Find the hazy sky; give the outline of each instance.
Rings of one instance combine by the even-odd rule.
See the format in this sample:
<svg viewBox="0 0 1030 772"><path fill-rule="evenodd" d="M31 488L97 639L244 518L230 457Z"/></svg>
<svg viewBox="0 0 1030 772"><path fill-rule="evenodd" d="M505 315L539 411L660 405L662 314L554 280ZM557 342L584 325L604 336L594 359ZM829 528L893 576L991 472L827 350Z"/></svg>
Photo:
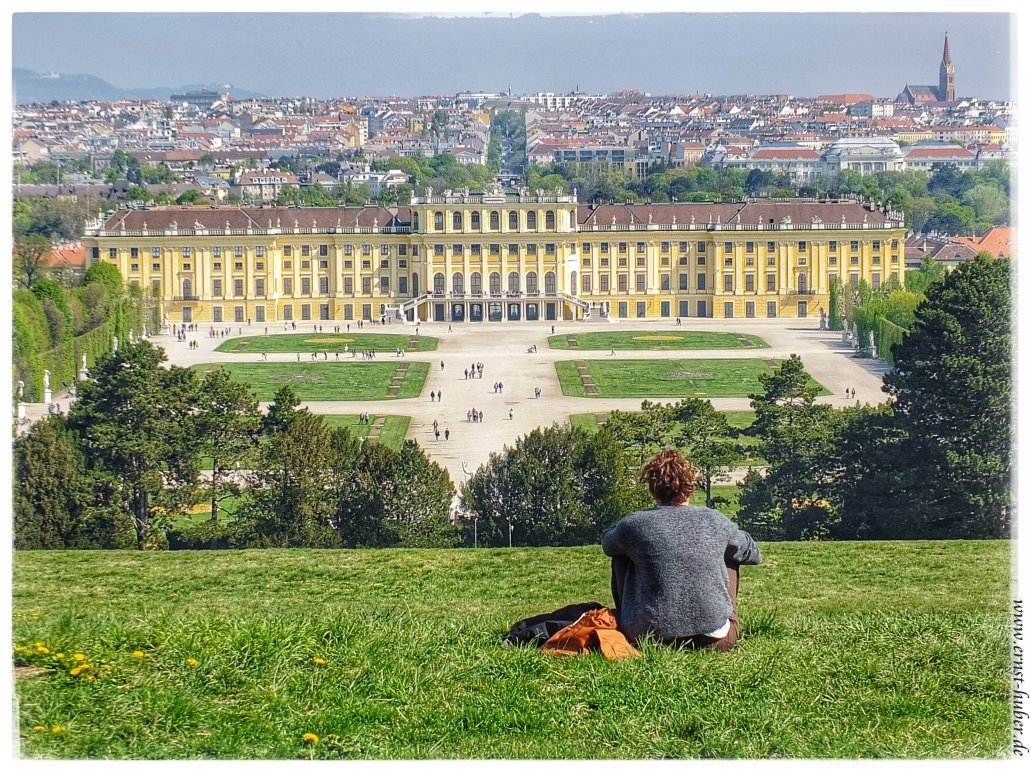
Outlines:
<svg viewBox="0 0 1030 772"><path fill-rule="evenodd" d="M809 13L657 14L551 17L529 15L480 18L421 17L356 13L239 14L235 13L15 13L12 25L13 66L42 72L89 73L124 88L224 82L272 96L317 96L452 94L460 90L567 91L606 92L632 88L657 94L705 92L716 94L777 93L810 96L826 93L863 92L894 98L906 84L936 86L945 30L949 33L958 96L1010 99L1010 16L1002 13L875 13L853 14Z"/></svg>

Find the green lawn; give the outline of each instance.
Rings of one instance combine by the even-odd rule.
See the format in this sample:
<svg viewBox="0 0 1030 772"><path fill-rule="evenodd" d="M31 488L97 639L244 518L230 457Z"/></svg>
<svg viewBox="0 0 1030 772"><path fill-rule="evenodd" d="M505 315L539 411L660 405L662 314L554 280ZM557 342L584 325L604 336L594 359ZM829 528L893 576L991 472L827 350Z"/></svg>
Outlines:
<svg viewBox="0 0 1030 772"><path fill-rule="evenodd" d="M398 347L408 353L410 340L418 339L418 352L437 350L438 339L433 337L415 336L413 331L409 334L361 333L302 333L258 335L228 339L217 347L215 351L235 353L295 353L330 352L331 359L335 352L343 352L345 344L351 352L355 350L364 351L372 350L393 354Z"/></svg>
<svg viewBox="0 0 1030 772"><path fill-rule="evenodd" d="M392 415L383 415L385 420L377 442L398 451L403 444L411 420L410 416ZM377 414L370 414L370 424L364 424L358 423L358 415L322 415L323 419L328 426L335 427L346 427L355 435L361 437L367 437L372 426L378 416Z"/></svg>
<svg viewBox="0 0 1030 772"><path fill-rule="evenodd" d="M192 366L202 374L220 367L229 371L233 378L251 386L260 401L271 401L277 391L285 385L290 385L297 396L303 401L334 400L375 400L388 398L388 388L400 364L408 364L407 372L396 398L416 397L420 394L429 370L429 364L424 362L410 362L403 358L394 358L387 361L308 362L290 363L211 363Z"/></svg>
<svg viewBox="0 0 1030 772"><path fill-rule="evenodd" d="M569 335L555 335L548 338L549 346L554 349L570 350L568 338L573 337L577 344L576 348L582 350L653 350L698 349L768 348L768 344L758 336L723 332L693 331L682 331L674 329L646 331L591 332Z"/></svg>
<svg viewBox="0 0 1030 772"><path fill-rule="evenodd" d="M613 359L583 359L597 389L597 394L588 395L573 360L559 361L555 364L560 384L565 396L628 397L744 397L762 390L757 375L771 372L770 362L779 363L779 360L748 359L625 360ZM827 390L813 380L812 385L819 387L819 394L830 394Z"/></svg>
<svg viewBox="0 0 1030 772"><path fill-rule="evenodd" d="M17 732L23 757L65 759L757 758L900 758L957 759L1007 756L1010 739L1010 541L912 542L865 543L767 543L762 566L742 568L740 603L743 641L728 655L643 645L643 658L610 662L597 655L556 659L533 649L502 649L499 638L520 618L588 599L610 604L609 563L598 548L441 550L279 550L228 552L14 552L12 609L16 664L38 667L15 676ZM91 667L70 675L75 652Z"/></svg>

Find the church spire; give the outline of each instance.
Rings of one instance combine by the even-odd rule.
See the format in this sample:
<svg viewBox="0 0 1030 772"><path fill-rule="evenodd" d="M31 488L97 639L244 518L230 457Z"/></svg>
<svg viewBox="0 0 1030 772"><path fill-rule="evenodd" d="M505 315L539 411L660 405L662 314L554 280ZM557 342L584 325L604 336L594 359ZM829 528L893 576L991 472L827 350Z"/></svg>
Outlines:
<svg viewBox="0 0 1030 772"><path fill-rule="evenodd" d="M950 102L955 100L954 75L954 66L951 58L947 31L945 34L944 49L942 60L940 67L939 84L937 96L938 100Z"/></svg>

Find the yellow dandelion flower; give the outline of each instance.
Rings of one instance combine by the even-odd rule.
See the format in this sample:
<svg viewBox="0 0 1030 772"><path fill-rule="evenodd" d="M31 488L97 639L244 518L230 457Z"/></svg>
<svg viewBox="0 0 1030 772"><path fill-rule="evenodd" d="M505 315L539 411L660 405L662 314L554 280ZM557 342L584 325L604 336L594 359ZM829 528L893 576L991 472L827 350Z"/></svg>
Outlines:
<svg viewBox="0 0 1030 772"><path fill-rule="evenodd" d="M111 670L113 666L109 664L105 664L102 668L106 671L110 671Z"/></svg>
<svg viewBox="0 0 1030 772"><path fill-rule="evenodd" d="M55 659L62 660L65 658L65 654L59 652L54 655Z"/></svg>
<svg viewBox="0 0 1030 772"><path fill-rule="evenodd" d="M105 674L100 674L98 677L99 680L107 680L108 678L109 677Z"/></svg>
<svg viewBox="0 0 1030 772"><path fill-rule="evenodd" d="M49 654L50 650L46 647L44 646L40 646L36 648L36 652L43 654Z"/></svg>
<svg viewBox="0 0 1030 772"><path fill-rule="evenodd" d="M187 666L193 667L199 664L198 662L199 661L194 658L189 658L186 662Z"/></svg>
<svg viewBox="0 0 1030 772"><path fill-rule="evenodd" d="M328 741L336 741L340 740L340 736L334 733L332 734L327 735L325 739Z"/></svg>
<svg viewBox="0 0 1030 772"><path fill-rule="evenodd" d="M143 651L137 650L132 651L132 656L137 659L141 659L147 656Z"/></svg>
<svg viewBox="0 0 1030 772"><path fill-rule="evenodd" d="M316 734L308 732L303 734L302 739L305 743L316 744L320 741Z"/></svg>
<svg viewBox="0 0 1030 772"><path fill-rule="evenodd" d="M313 662L316 666L317 665L321 666L326 664L326 660L320 657L315 657L314 659L313 657Z"/></svg>
<svg viewBox="0 0 1030 772"><path fill-rule="evenodd" d="M46 731L46 727L41 725L37 725L33 727L33 730L38 732L42 731Z"/></svg>
<svg viewBox="0 0 1030 772"><path fill-rule="evenodd" d="M94 676L90 674L87 674L85 678L86 682L93 682L94 680Z"/></svg>
<svg viewBox="0 0 1030 772"><path fill-rule="evenodd" d="M37 648L45 645L45 643L40 641L38 641L34 643L34 646L37 647Z"/></svg>
<svg viewBox="0 0 1030 772"><path fill-rule="evenodd" d="M76 667L69 670L69 674L74 677L74 676L78 676L82 671L83 669L80 667Z"/></svg>
<svg viewBox="0 0 1030 772"><path fill-rule="evenodd" d="M72 658L76 661L80 662L86 659L86 655L85 655L81 653L75 653Z"/></svg>
<svg viewBox="0 0 1030 772"><path fill-rule="evenodd" d="M64 730L62 726L54 726L51 731L56 734L60 733Z"/></svg>

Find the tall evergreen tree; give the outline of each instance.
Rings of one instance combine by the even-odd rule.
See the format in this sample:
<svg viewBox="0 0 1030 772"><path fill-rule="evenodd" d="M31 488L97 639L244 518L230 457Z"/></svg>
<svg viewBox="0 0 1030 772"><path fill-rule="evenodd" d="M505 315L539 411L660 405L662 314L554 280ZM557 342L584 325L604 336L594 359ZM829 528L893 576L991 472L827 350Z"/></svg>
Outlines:
<svg viewBox="0 0 1030 772"><path fill-rule="evenodd" d="M69 426L79 434L88 466L111 475L116 482L127 514L134 522L137 549L143 550L157 533L151 529L151 510L157 501L167 512L184 508L193 497L198 468L197 445L193 414L197 385L196 378L191 370L174 366L168 370L160 365L166 358L163 352L144 340L133 344L125 343L114 354L99 360L92 369L93 379L80 384L78 397L69 412Z"/></svg>
<svg viewBox="0 0 1030 772"><path fill-rule="evenodd" d="M201 383L198 392L198 405L196 417L196 431L203 453L213 461L210 488L211 520L217 522L219 501L239 493L239 486L229 474L254 451L260 420L258 401L252 390L245 384L234 381L226 370L219 369L208 374Z"/></svg>
<svg viewBox="0 0 1030 772"><path fill-rule="evenodd" d="M917 307L911 332L894 349L895 369L884 377L885 389L894 399L898 424L907 434L902 457L907 470L906 485L930 534L940 537L1003 537L1009 534L1011 507L1011 478L1012 364L1010 263L980 254L975 261L962 265L926 290L926 300Z"/></svg>

